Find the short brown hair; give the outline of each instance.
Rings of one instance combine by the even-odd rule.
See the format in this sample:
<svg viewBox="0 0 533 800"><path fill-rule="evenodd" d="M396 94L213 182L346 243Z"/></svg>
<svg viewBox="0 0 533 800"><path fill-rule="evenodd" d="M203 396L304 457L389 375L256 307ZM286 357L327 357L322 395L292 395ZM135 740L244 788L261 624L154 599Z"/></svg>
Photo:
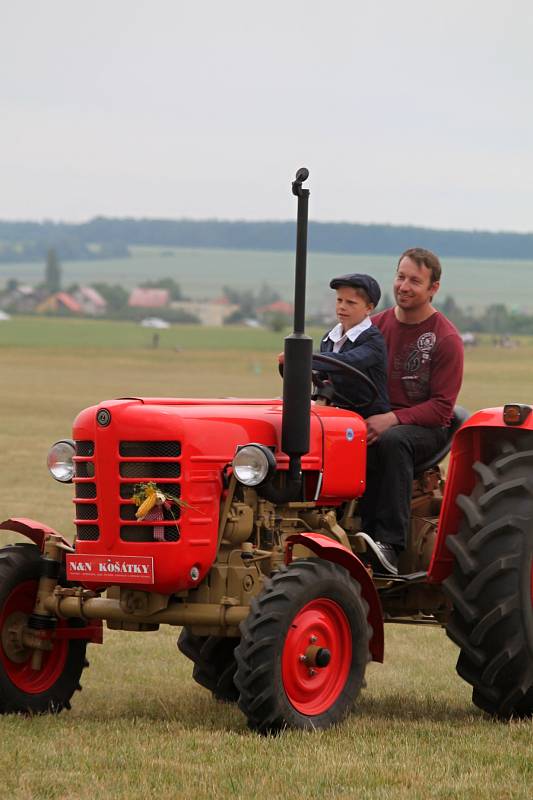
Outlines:
<svg viewBox="0 0 533 800"><path fill-rule="evenodd" d="M403 258L407 257L414 261L419 267L424 266L430 270L431 274L431 284L440 281L442 269L438 256L431 251L421 248L410 248L403 252L398 261L397 270Z"/></svg>

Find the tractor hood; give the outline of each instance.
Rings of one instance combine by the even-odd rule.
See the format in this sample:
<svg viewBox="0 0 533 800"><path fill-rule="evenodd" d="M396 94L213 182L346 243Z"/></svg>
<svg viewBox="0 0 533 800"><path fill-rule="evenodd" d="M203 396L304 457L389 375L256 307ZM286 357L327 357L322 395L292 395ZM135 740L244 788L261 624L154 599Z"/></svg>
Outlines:
<svg viewBox="0 0 533 800"><path fill-rule="evenodd" d="M118 452L120 441L179 441L181 445L181 458L202 469L216 469L218 473L233 457L237 447L254 441L274 449L279 469L288 468L288 456L281 451L282 410L283 406L281 399L251 399L229 398L220 399L122 398L87 408L78 415L73 426L74 440L103 441ZM365 474L366 428L364 421L355 413L333 407L312 405L311 413L310 449L302 459L302 469L323 471L321 498L353 497L361 493L361 482ZM109 422L103 425L98 422L100 412L105 409L109 412Z"/></svg>

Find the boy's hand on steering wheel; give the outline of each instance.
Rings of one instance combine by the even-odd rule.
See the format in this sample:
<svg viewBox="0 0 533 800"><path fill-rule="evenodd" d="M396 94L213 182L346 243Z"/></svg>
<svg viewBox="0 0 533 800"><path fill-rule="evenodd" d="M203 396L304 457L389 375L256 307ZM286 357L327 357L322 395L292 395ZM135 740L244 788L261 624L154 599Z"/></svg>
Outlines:
<svg viewBox="0 0 533 800"><path fill-rule="evenodd" d="M398 418L396 416L393 412L388 412L383 414L372 415L366 419L367 431L367 444L370 445L374 444L385 431L394 426L399 424Z"/></svg>

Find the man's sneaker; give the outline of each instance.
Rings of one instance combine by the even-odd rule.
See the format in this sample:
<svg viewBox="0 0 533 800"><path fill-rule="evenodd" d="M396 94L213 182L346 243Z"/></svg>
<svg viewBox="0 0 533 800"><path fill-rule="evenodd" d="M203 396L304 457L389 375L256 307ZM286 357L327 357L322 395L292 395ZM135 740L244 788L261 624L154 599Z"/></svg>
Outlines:
<svg viewBox="0 0 533 800"><path fill-rule="evenodd" d="M369 535L363 532L359 532L357 536L365 541L367 548L367 552L361 555L362 560L371 566L373 570L376 574L381 574L398 575L398 554L393 545L373 540Z"/></svg>

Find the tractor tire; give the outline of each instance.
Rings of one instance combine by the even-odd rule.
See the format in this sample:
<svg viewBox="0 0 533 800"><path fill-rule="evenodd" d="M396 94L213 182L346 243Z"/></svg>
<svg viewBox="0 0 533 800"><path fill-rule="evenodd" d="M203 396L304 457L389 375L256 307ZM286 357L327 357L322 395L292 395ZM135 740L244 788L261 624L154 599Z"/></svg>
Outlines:
<svg viewBox="0 0 533 800"><path fill-rule="evenodd" d="M177 644L179 651L194 663L193 678L198 684L212 692L213 696L218 700L225 702L236 702L238 698L238 693L233 680L237 666L235 661L234 650L240 639L211 636L198 636L191 633L187 628L183 628L179 637Z"/></svg>
<svg viewBox="0 0 533 800"><path fill-rule="evenodd" d="M457 502L464 515L457 535L448 537L447 546L456 558L452 574L444 583L444 588L454 608L447 629L448 636L460 647L457 669L458 674L473 687L472 699L474 704L492 716L502 719L529 717L533 712L533 449L520 451L511 443L502 443L499 454L488 465L478 462L473 467L479 478L471 496L459 495Z"/></svg>
<svg viewBox="0 0 533 800"><path fill-rule="evenodd" d="M18 623L33 612L40 573L40 550L32 544L16 544L0 549L0 713L58 713L64 709L70 709L70 699L76 690L81 690L80 679L83 669L88 663L85 658L86 641L81 639L59 639L54 642L53 650L44 652L41 669L36 671L31 668L31 650L13 652L9 642L9 628L16 619ZM66 627L78 627L84 624L81 620L58 620L57 630Z"/></svg>
<svg viewBox="0 0 533 800"><path fill-rule="evenodd" d="M369 642L372 630L367 621L368 606L361 596L360 587L343 567L321 559L294 561L289 567L283 566L277 571L258 597L252 601L250 614L241 624L241 642L235 652L238 668L234 679L239 693L239 706L247 718L249 727L262 734L274 733L284 728L309 729L323 729L341 721L349 714L363 685L366 666L370 659Z"/></svg>

